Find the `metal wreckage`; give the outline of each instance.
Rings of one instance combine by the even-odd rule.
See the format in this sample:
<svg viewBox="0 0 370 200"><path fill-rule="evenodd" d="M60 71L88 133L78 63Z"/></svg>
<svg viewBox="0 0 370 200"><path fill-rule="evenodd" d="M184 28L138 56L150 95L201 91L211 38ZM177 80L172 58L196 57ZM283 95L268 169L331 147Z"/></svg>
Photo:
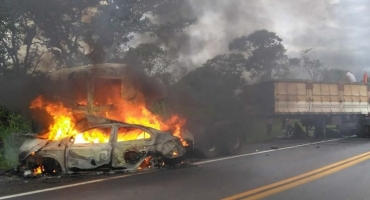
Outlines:
<svg viewBox="0 0 370 200"><path fill-rule="evenodd" d="M134 171L140 169L151 169L163 167L165 165L177 165L183 161L186 150L178 137L174 136L169 132L164 132L148 127L124 123L103 118L93 119L90 116L89 127L72 136L53 141L48 139L48 134L38 134L28 135L29 138L24 142L20 149L18 170L24 175L51 174L69 174L89 170L115 170ZM95 137L94 142L88 142L83 138ZM97 139L97 133L101 134L101 138Z"/></svg>
<svg viewBox="0 0 370 200"><path fill-rule="evenodd" d="M56 71L49 77L63 87L67 86L67 92L75 91L74 106L69 107L60 102L49 101L41 95L33 101L30 108L41 110L48 113L53 119L53 123L49 125L48 130L37 134L28 134L26 140L20 148L18 171L25 176L32 176L40 174L68 174L93 170L114 170L133 171L143 169L159 168L166 165L173 166L183 162L186 151L192 148L193 136L188 132L181 129L186 121L178 116L173 116L167 120L162 119L148 110L143 94L138 91L127 76L128 66L120 64L103 64L99 65L90 65Z"/></svg>

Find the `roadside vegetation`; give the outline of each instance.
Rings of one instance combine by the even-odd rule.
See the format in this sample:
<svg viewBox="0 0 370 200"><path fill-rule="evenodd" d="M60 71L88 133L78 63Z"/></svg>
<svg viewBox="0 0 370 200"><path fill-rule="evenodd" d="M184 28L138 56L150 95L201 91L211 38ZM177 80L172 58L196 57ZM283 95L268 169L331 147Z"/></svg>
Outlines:
<svg viewBox="0 0 370 200"><path fill-rule="evenodd" d="M21 133L29 132L31 128L30 123L26 120L19 113L11 112L3 108L0 108L0 165L0 169L7 169L16 167L17 163L18 154L19 148L23 141L20 136L20 132Z"/></svg>

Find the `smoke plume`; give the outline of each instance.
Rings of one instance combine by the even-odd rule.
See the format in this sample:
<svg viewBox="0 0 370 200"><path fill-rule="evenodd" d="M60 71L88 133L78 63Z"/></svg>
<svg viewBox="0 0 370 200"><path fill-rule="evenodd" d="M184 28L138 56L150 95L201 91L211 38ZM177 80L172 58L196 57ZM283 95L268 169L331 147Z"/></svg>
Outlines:
<svg viewBox="0 0 370 200"><path fill-rule="evenodd" d="M278 0L246 1L242 0L188 0L187 4L183 5L181 12L177 13L190 18L197 18L196 22L182 32L168 38L159 38L159 42L164 42L170 48L178 50L181 54L179 65L189 70L198 67L206 61L219 54L228 53L227 44L234 38L249 34L256 30L263 29L275 32L282 38L289 55L293 57L299 55L302 50L312 48L312 58L321 60L327 68L351 69L357 74L369 69L370 57L366 56L369 48L368 41L370 17L366 14L370 7L370 2L360 1L349 1L333 0L329 1L311 0L290 1ZM175 16L169 16L170 20ZM140 37L135 40L140 41Z"/></svg>

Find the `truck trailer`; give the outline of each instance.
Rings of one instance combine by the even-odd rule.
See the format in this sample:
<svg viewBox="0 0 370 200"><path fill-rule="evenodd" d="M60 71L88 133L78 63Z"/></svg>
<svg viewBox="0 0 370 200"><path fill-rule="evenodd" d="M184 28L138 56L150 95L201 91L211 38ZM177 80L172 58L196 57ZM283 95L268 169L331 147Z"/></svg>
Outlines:
<svg viewBox="0 0 370 200"><path fill-rule="evenodd" d="M243 96L245 112L248 116L262 117L264 118L299 119L306 128L306 132L309 127L315 127L315 137L326 137L326 125L336 125L341 133L349 132L358 136L369 136L369 122L370 100L369 85L362 83L332 83L297 80L274 80L247 86L244 89Z"/></svg>

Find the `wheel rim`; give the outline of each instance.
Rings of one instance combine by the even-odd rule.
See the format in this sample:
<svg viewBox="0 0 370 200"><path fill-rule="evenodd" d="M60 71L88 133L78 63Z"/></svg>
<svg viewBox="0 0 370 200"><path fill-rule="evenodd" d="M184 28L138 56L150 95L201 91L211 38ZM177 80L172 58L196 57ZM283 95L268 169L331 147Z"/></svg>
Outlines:
<svg viewBox="0 0 370 200"><path fill-rule="evenodd" d="M228 148L235 149L239 148L240 144L241 143L239 138L238 135L239 134L232 134L228 139Z"/></svg>
<svg viewBox="0 0 370 200"><path fill-rule="evenodd" d="M211 145L208 149L209 152L214 152L216 149L216 147L213 141Z"/></svg>
<svg viewBox="0 0 370 200"><path fill-rule="evenodd" d="M234 148L232 149L237 149L240 145L240 140L236 138L235 141L232 146Z"/></svg>

